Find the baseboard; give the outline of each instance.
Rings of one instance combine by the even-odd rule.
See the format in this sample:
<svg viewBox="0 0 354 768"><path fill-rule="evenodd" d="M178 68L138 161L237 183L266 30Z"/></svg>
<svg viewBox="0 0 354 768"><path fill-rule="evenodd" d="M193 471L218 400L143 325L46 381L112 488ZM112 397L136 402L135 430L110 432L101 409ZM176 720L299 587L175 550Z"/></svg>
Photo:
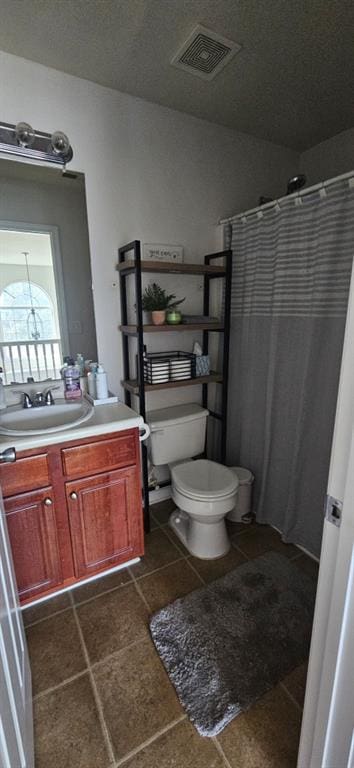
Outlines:
<svg viewBox="0 0 354 768"><path fill-rule="evenodd" d="M152 505L159 502L163 501L171 497L171 488L170 484L165 486L161 487L149 492L149 504Z"/></svg>

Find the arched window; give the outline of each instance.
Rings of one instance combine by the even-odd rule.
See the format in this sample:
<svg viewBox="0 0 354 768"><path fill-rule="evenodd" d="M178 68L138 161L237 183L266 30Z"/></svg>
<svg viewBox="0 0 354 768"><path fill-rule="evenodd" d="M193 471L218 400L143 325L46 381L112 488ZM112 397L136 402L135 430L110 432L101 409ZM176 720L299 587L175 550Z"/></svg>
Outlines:
<svg viewBox="0 0 354 768"><path fill-rule="evenodd" d="M17 281L9 284L3 289L0 295L0 325L3 342L35 341L41 339L51 340L57 337L53 302L44 289L35 283L24 281Z"/></svg>

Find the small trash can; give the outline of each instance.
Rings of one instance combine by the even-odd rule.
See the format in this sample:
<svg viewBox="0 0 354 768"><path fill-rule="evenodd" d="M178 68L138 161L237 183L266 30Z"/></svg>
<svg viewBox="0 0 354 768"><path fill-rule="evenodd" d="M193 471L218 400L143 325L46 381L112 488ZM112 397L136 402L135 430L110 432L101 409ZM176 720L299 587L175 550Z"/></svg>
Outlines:
<svg viewBox="0 0 354 768"><path fill-rule="evenodd" d="M250 515L251 511L252 486L254 479L254 477L251 471L247 469L239 467L228 467L238 476L239 482L235 508L227 514L227 519L233 522L242 522L242 518L247 515Z"/></svg>

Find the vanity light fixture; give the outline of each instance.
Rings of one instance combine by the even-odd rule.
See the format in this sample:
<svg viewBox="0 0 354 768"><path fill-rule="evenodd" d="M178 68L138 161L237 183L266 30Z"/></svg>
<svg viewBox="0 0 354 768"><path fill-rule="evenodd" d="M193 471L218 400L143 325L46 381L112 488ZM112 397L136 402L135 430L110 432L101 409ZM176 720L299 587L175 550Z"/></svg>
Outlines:
<svg viewBox="0 0 354 768"><path fill-rule="evenodd" d="M19 122L15 127L15 134L16 140L18 145L22 147L30 147L34 143L35 137L35 133L32 127L28 123L24 122Z"/></svg>
<svg viewBox="0 0 354 768"><path fill-rule="evenodd" d="M65 158L66 162L70 161L73 156L73 151L71 147L70 142L66 134L60 131L57 131L52 134L51 139L51 146L54 154L60 157Z"/></svg>
<svg viewBox="0 0 354 768"><path fill-rule="evenodd" d="M38 131L33 129L31 125L25 122L20 122L15 125L0 122L0 153L14 155L33 160L53 163L61 166L65 169L66 164L72 160L73 152L70 142L66 134L61 131L56 131L51 134Z"/></svg>

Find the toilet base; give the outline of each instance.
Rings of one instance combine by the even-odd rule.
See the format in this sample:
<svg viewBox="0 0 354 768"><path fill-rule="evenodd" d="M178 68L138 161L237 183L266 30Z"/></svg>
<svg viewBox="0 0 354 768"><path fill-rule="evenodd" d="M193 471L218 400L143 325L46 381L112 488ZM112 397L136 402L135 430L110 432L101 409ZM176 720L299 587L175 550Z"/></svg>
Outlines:
<svg viewBox="0 0 354 768"><path fill-rule="evenodd" d="M177 509L171 515L169 519L169 525L186 548L192 555L200 559L209 560L217 559L226 555L230 549L230 542L227 533L224 518L216 522L210 523L202 523L194 519L184 511Z"/></svg>

